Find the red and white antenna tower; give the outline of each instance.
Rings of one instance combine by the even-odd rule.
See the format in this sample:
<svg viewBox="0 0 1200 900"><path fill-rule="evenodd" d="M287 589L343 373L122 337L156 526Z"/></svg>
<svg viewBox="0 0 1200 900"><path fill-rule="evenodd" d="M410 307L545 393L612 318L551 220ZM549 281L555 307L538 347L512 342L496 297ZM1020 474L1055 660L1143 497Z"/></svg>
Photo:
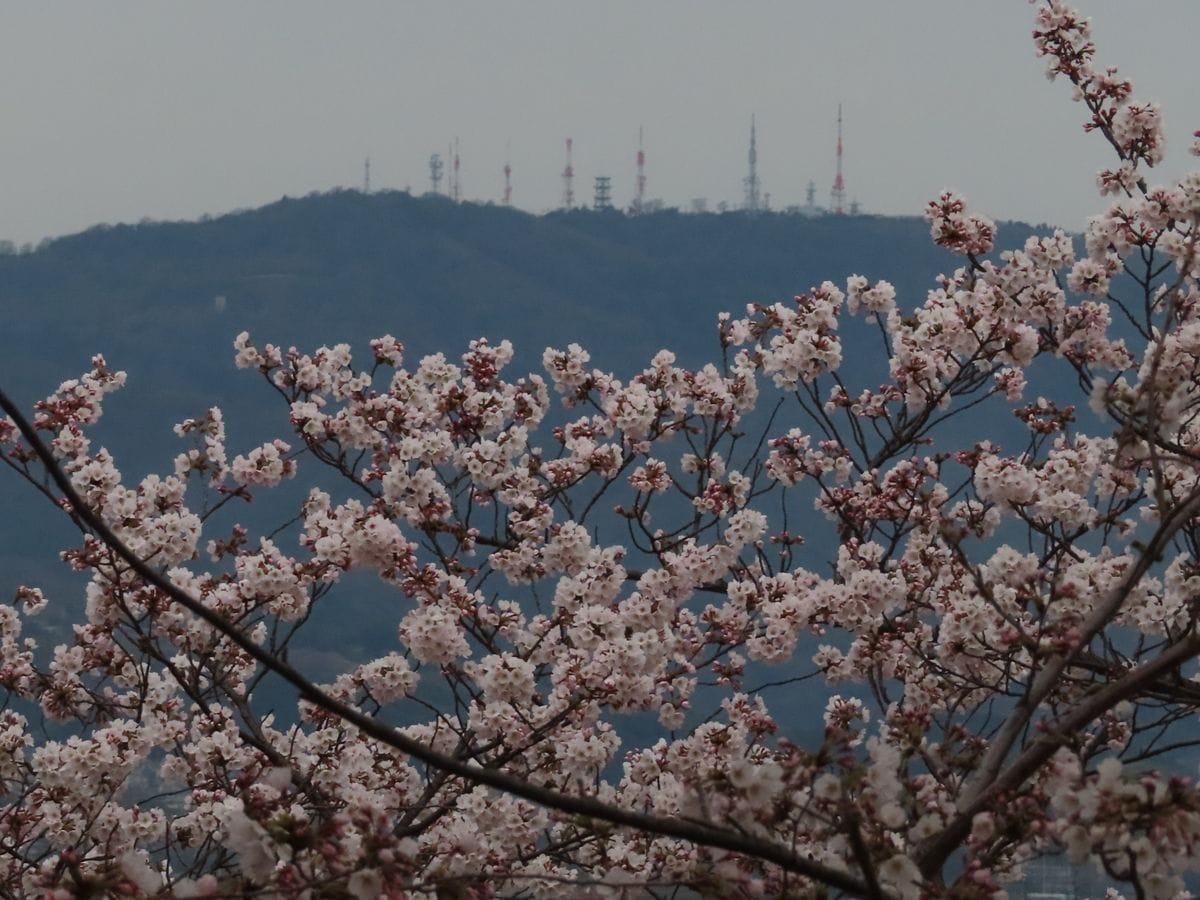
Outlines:
<svg viewBox="0 0 1200 900"><path fill-rule="evenodd" d="M842 167L843 159L842 114L842 104L838 104L836 167L836 174L831 193L831 210L836 214L843 214L845 201L845 186Z"/></svg>
<svg viewBox="0 0 1200 900"><path fill-rule="evenodd" d="M639 142L636 157L637 170L635 199L633 204L635 213L641 213L644 208L646 183L645 168L645 155L643 147L643 129L639 126Z"/></svg>
<svg viewBox="0 0 1200 900"><path fill-rule="evenodd" d="M511 172L512 170L510 160L511 155L510 150L510 144L506 144L506 161L503 168L504 180L504 185L503 204L507 206L511 205Z"/></svg>
<svg viewBox="0 0 1200 900"><path fill-rule="evenodd" d="M451 199L456 203L461 202L462 196L461 192L460 171L459 140L456 136L453 141L452 158L452 166Z"/></svg>
<svg viewBox="0 0 1200 900"><path fill-rule="evenodd" d="M562 207L567 210L574 208L575 204L573 186L574 170L572 164L572 139L568 137L566 140L566 165L563 171L562 176L564 183L564 189Z"/></svg>

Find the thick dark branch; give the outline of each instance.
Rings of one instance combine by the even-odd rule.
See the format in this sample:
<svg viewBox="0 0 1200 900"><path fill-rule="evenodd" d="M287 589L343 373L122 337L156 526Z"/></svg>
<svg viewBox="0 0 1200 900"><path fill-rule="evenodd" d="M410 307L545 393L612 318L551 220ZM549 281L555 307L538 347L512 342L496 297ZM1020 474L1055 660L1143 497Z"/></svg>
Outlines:
<svg viewBox="0 0 1200 900"><path fill-rule="evenodd" d="M934 837L919 853L918 864L926 877L937 871L968 836L974 816L985 810L997 795L1015 790L1038 771L1071 737L1122 700L1136 693L1200 653L1200 634L1192 633L1149 662L1127 673L1123 678L1110 683L1081 700L1076 707L1055 721L1047 731L1025 748L1013 762L973 798L959 804L957 815L943 831Z"/></svg>
<svg viewBox="0 0 1200 900"><path fill-rule="evenodd" d="M993 741L973 778L964 788L959 808L972 807L978 798L991 791L1003 764L1036 711L1057 685L1065 672L1111 620L1134 588L1162 556L1177 532L1195 515L1200 503L1200 493L1196 493L1175 507L1162 523L1140 556L1125 574L1119 586L1106 598L1100 598L1080 629L1080 636L1070 650L1047 660L1043 668L1035 674L1026 693Z"/></svg>

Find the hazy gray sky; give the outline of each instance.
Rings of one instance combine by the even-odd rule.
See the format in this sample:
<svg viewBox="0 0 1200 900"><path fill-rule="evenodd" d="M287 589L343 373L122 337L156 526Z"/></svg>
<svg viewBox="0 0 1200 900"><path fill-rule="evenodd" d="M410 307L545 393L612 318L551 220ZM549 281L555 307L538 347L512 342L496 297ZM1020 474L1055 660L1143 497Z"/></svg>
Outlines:
<svg viewBox="0 0 1200 900"><path fill-rule="evenodd" d="M760 178L775 207L801 202L810 178L824 203L833 178L836 105L844 102L848 193L870 211L913 215L942 187L954 187L987 214L1077 227L1100 206L1091 176L1107 159L1100 141L1081 131L1082 112L1064 82L1048 83L1029 39L1034 11L1023 0L846 0L839 2L688 0L361 2L314 0L230 0L21 3L0 3L0 93L5 125L0 150L0 237L25 242L106 222L188 218L362 182L363 157L371 156L373 187L428 189L428 156L460 138L462 191L468 199L499 200L506 146L510 143L514 204L538 212L559 204L564 137L575 139L576 195L590 200L593 175L611 175L615 201L624 206L632 196L638 127L644 126L649 195L685 208L694 197L740 203L751 112L758 116ZM1195 56L1200 10L1197 0L1161 0L1155 3L1079 0L1095 21L1100 62L1120 65L1143 97L1163 103L1170 147L1160 182L1188 170L1187 138L1200 124Z"/></svg>

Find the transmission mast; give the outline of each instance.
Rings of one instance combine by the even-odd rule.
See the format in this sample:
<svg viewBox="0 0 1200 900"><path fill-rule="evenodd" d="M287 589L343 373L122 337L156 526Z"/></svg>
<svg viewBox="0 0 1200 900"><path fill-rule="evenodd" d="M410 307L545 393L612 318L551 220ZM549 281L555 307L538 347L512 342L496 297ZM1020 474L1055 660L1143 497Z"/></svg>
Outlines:
<svg viewBox="0 0 1200 900"><path fill-rule="evenodd" d="M461 202L462 196L461 190L460 173L459 140L456 136L453 141L452 152L451 200L456 203Z"/></svg>
<svg viewBox="0 0 1200 900"><path fill-rule="evenodd" d="M761 209L760 190L760 183L757 170L756 127L755 118L752 114L748 163L748 176L744 179L745 195L744 207L747 211L756 212Z"/></svg>
<svg viewBox="0 0 1200 900"><path fill-rule="evenodd" d="M510 161L511 154L510 151L510 144L506 144L506 160L503 168L504 180L504 186L503 203L506 207L511 205L511 173L512 169Z"/></svg>
<svg viewBox="0 0 1200 900"><path fill-rule="evenodd" d="M566 140L566 165L562 173L564 188L562 204L563 208L569 210L573 208L575 204L575 200L573 187L574 171L572 163L572 139L568 137Z"/></svg>
<svg viewBox="0 0 1200 900"><path fill-rule="evenodd" d="M839 102L838 108L837 131L836 174L831 193L831 211L836 214L843 214L845 202L845 185L843 175L843 146L842 123L842 106Z"/></svg>
<svg viewBox="0 0 1200 900"><path fill-rule="evenodd" d="M440 193L440 188L443 175L443 161L439 153L433 153L429 160L429 167L431 187L432 193L436 194Z"/></svg>
<svg viewBox="0 0 1200 900"><path fill-rule="evenodd" d="M611 176L596 176L594 179L594 194L593 209L600 211L607 211L613 209L611 198Z"/></svg>
<svg viewBox="0 0 1200 900"><path fill-rule="evenodd" d="M643 145L643 129L639 126L639 140L636 161L637 167L635 196L633 207L635 214L640 214L644 210L646 182L645 169L645 155Z"/></svg>
<svg viewBox="0 0 1200 900"><path fill-rule="evenodd" d="M363 194L369 194L371 189L370 184L370 158L369 156L365 158L364 167L363 190Z"/></svg>

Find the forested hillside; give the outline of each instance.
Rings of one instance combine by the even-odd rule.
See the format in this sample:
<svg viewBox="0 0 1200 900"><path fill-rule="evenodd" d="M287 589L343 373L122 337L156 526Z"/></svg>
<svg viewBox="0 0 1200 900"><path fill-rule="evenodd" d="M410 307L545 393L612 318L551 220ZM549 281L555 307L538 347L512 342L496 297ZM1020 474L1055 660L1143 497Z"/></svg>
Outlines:
<svg viewBox="0 0 1200 900"><path fill-rule="evenodd" d="M103 226L45 243L34 253L0 256L0 300L5 383L26 399L42 395L100 351L131 374L129 390L153 422L243 393L247 380L234 374L230 341L243 328L263 340L308 347L345 340L362 347L368 338L388 331L405 342L411 355L442 351L455 358L472 337L509 338L516 344L518 366L537 366L544 346L578 341L591 350L596 364L619 371L639 367L660 347L671 346L687 364L700 363L716 352L714 325L720 310L740 311L747 302L783 300L825 279L842 282L852 272L893 281L903 304L918 302L952 260L929 242L927 226L918 218L660 213L636 218L584 211L536 216L507 208L463 204L393 192L370 195L347 191L292 200L199 222ZM1017 235L1000 235L999 246L1009 245Z"/></svg>

